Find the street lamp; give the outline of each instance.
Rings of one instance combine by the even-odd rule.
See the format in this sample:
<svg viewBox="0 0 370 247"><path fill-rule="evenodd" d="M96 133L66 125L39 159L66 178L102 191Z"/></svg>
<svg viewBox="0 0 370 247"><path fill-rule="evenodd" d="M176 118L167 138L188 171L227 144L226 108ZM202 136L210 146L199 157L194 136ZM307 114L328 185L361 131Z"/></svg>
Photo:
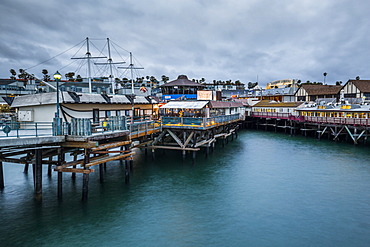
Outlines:
<svg viewBox="0 0 370 247"><path fill-rule="evenodd" d="M58 71L54 74L54 78L56 82L56 86L57 96L56 100L57 100L56 107L56 109L57 107L55 116L56 126L56 135L61 135L61 119L59 114L60 110L59 93L59 82L62 76Z"/></svg>

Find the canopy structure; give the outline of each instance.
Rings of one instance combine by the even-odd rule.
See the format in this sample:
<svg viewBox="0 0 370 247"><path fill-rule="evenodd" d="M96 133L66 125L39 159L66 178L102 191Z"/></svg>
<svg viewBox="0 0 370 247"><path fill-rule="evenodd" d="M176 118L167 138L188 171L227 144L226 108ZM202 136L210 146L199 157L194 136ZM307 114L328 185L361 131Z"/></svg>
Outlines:
<svg viewBox="0 0 370 247"><path fill-rule="evenodd" d="M202 109L210 102L208 101L170 101L170 102L162 106L161 109Z"/></svg>

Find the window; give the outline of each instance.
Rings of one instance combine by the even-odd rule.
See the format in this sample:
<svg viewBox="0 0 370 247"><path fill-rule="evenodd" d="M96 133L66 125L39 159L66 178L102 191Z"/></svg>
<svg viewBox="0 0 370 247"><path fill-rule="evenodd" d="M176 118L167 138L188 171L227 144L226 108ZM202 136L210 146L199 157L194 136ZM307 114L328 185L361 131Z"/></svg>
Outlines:
<svg viewBox="0 0 370 247"><path fill-rule="evenodd" d="M93 123L99 123L99 109L93 109Z"/></svg>
<svg viewBox="0 0 370 247"><path fill-rule="evenodd" d="M352 94L344 94L344 97L347 98L356 98L356 94L354 93L350 93Z"/></svg>

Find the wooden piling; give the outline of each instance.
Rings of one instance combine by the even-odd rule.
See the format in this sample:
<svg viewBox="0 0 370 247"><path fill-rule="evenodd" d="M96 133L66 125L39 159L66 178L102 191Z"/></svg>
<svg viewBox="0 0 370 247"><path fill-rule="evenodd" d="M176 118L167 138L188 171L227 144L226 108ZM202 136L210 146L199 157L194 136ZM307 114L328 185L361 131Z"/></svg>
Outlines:
<svg viewBox="0 0 370 247"><path fill-rule="evenodd" d="M0 161L0 190L4 189L4 178L3 167L3 163L4 162Z"/></svg>
<svg viewBox="0 0 370 247"><path fill-rule="evenodd" d="M62 199L62 194L63 188L62 190L63 184L63 175L62 171L58 171L58 199ZM58 151L57 162L57 166L60 166L63 162L64 164L65 159L65 155L64 150L63 148L59 148Z"/></svg>
<svg viewBox="0 0 370 247"><path fill-rule="evenodd" d="M130 172L129 163L126 163L125 166L125 183L128 184L129 184L130 180Z"/></svg>
<svg viewBox="0 0 370 247"><path fill-rule="evenodd" d="M36 157L34 167L34 181L35 189L34 187L35 195L36 199L41 199L42 197L42 150L40 149L36 149L35 152Z"/></svg>
<svg viewBox="0 0 370 247"><path fill-rule="evenodd" d="M89 177L89 173L83 173L83 179L82 194L82 201L87 201L88 197L88 187Z"/></svg>
<svg viewBox="0 0 370 247"><path fill-rule="evenodd" d="M103 164L101 164L103 163L99 164L99 171L100 183L103 183L104 179L103 174Z"/></svg>
<svg viewBox="0 0 370 247"><path fill-rule="evenodd" d="M76 179L76 174L74 171L71 176L73 181L74 180ZM73 161L77 161L78 159L78 155L75 153L73 157L74 157L73 160ZM73 168L76 168L78 166L74 165Z"/></svg>
<svg viewBox="0 0 370 247"><path fill-rule="evenodd" d="M51 177L52 175L52 164L48 164L48 177ZM52 161L53 159L53 158L51 155L49 158L49 161Z"/></svg>
<svg viewBox="0 0 370 247"><path fill-rule="evenodd" d="M24 173L26 173L27 175L29 168L29 163L25 163L24 169Z"/></svg>
<svg viewBox="0 0 370 247"><path fill-rule="evenodd" d="M62 199L62 189L63 177L63 173L62 171L58 171L58 199Z"/></svg>

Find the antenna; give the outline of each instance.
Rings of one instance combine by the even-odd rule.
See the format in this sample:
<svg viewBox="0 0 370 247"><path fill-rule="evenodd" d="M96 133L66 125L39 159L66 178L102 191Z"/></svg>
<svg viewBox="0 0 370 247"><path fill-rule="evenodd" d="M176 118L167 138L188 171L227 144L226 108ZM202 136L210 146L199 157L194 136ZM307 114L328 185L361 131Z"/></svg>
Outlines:
<svg viewBox="0 0 370 247"><path fill-rule="evenodd" d="M113 78L113 74L112 65L115 64L123 64L126 62L117 62L113 63L113 61L111 57L110 46L109 38L107 38L108 50L108 56L109 54L108 62L102 63L93 63L96 65L109 65L110 69L109 81L110 81L112 89L112 93L115 94L115 88Z"/></svg>
<svg viewBox="0 0 370 247"><path fill-rule="evenodd" d="M91 57L91 54L89 50L89 39L88 37L86 38L87 48L86 57L72 58L70 59L87 59L88 61L88 77L89 89L89 93L92 93L91 84L91 66L90 61L92 58L96 59L94 58L108 58L105 56L103 57Z"/></svg>

